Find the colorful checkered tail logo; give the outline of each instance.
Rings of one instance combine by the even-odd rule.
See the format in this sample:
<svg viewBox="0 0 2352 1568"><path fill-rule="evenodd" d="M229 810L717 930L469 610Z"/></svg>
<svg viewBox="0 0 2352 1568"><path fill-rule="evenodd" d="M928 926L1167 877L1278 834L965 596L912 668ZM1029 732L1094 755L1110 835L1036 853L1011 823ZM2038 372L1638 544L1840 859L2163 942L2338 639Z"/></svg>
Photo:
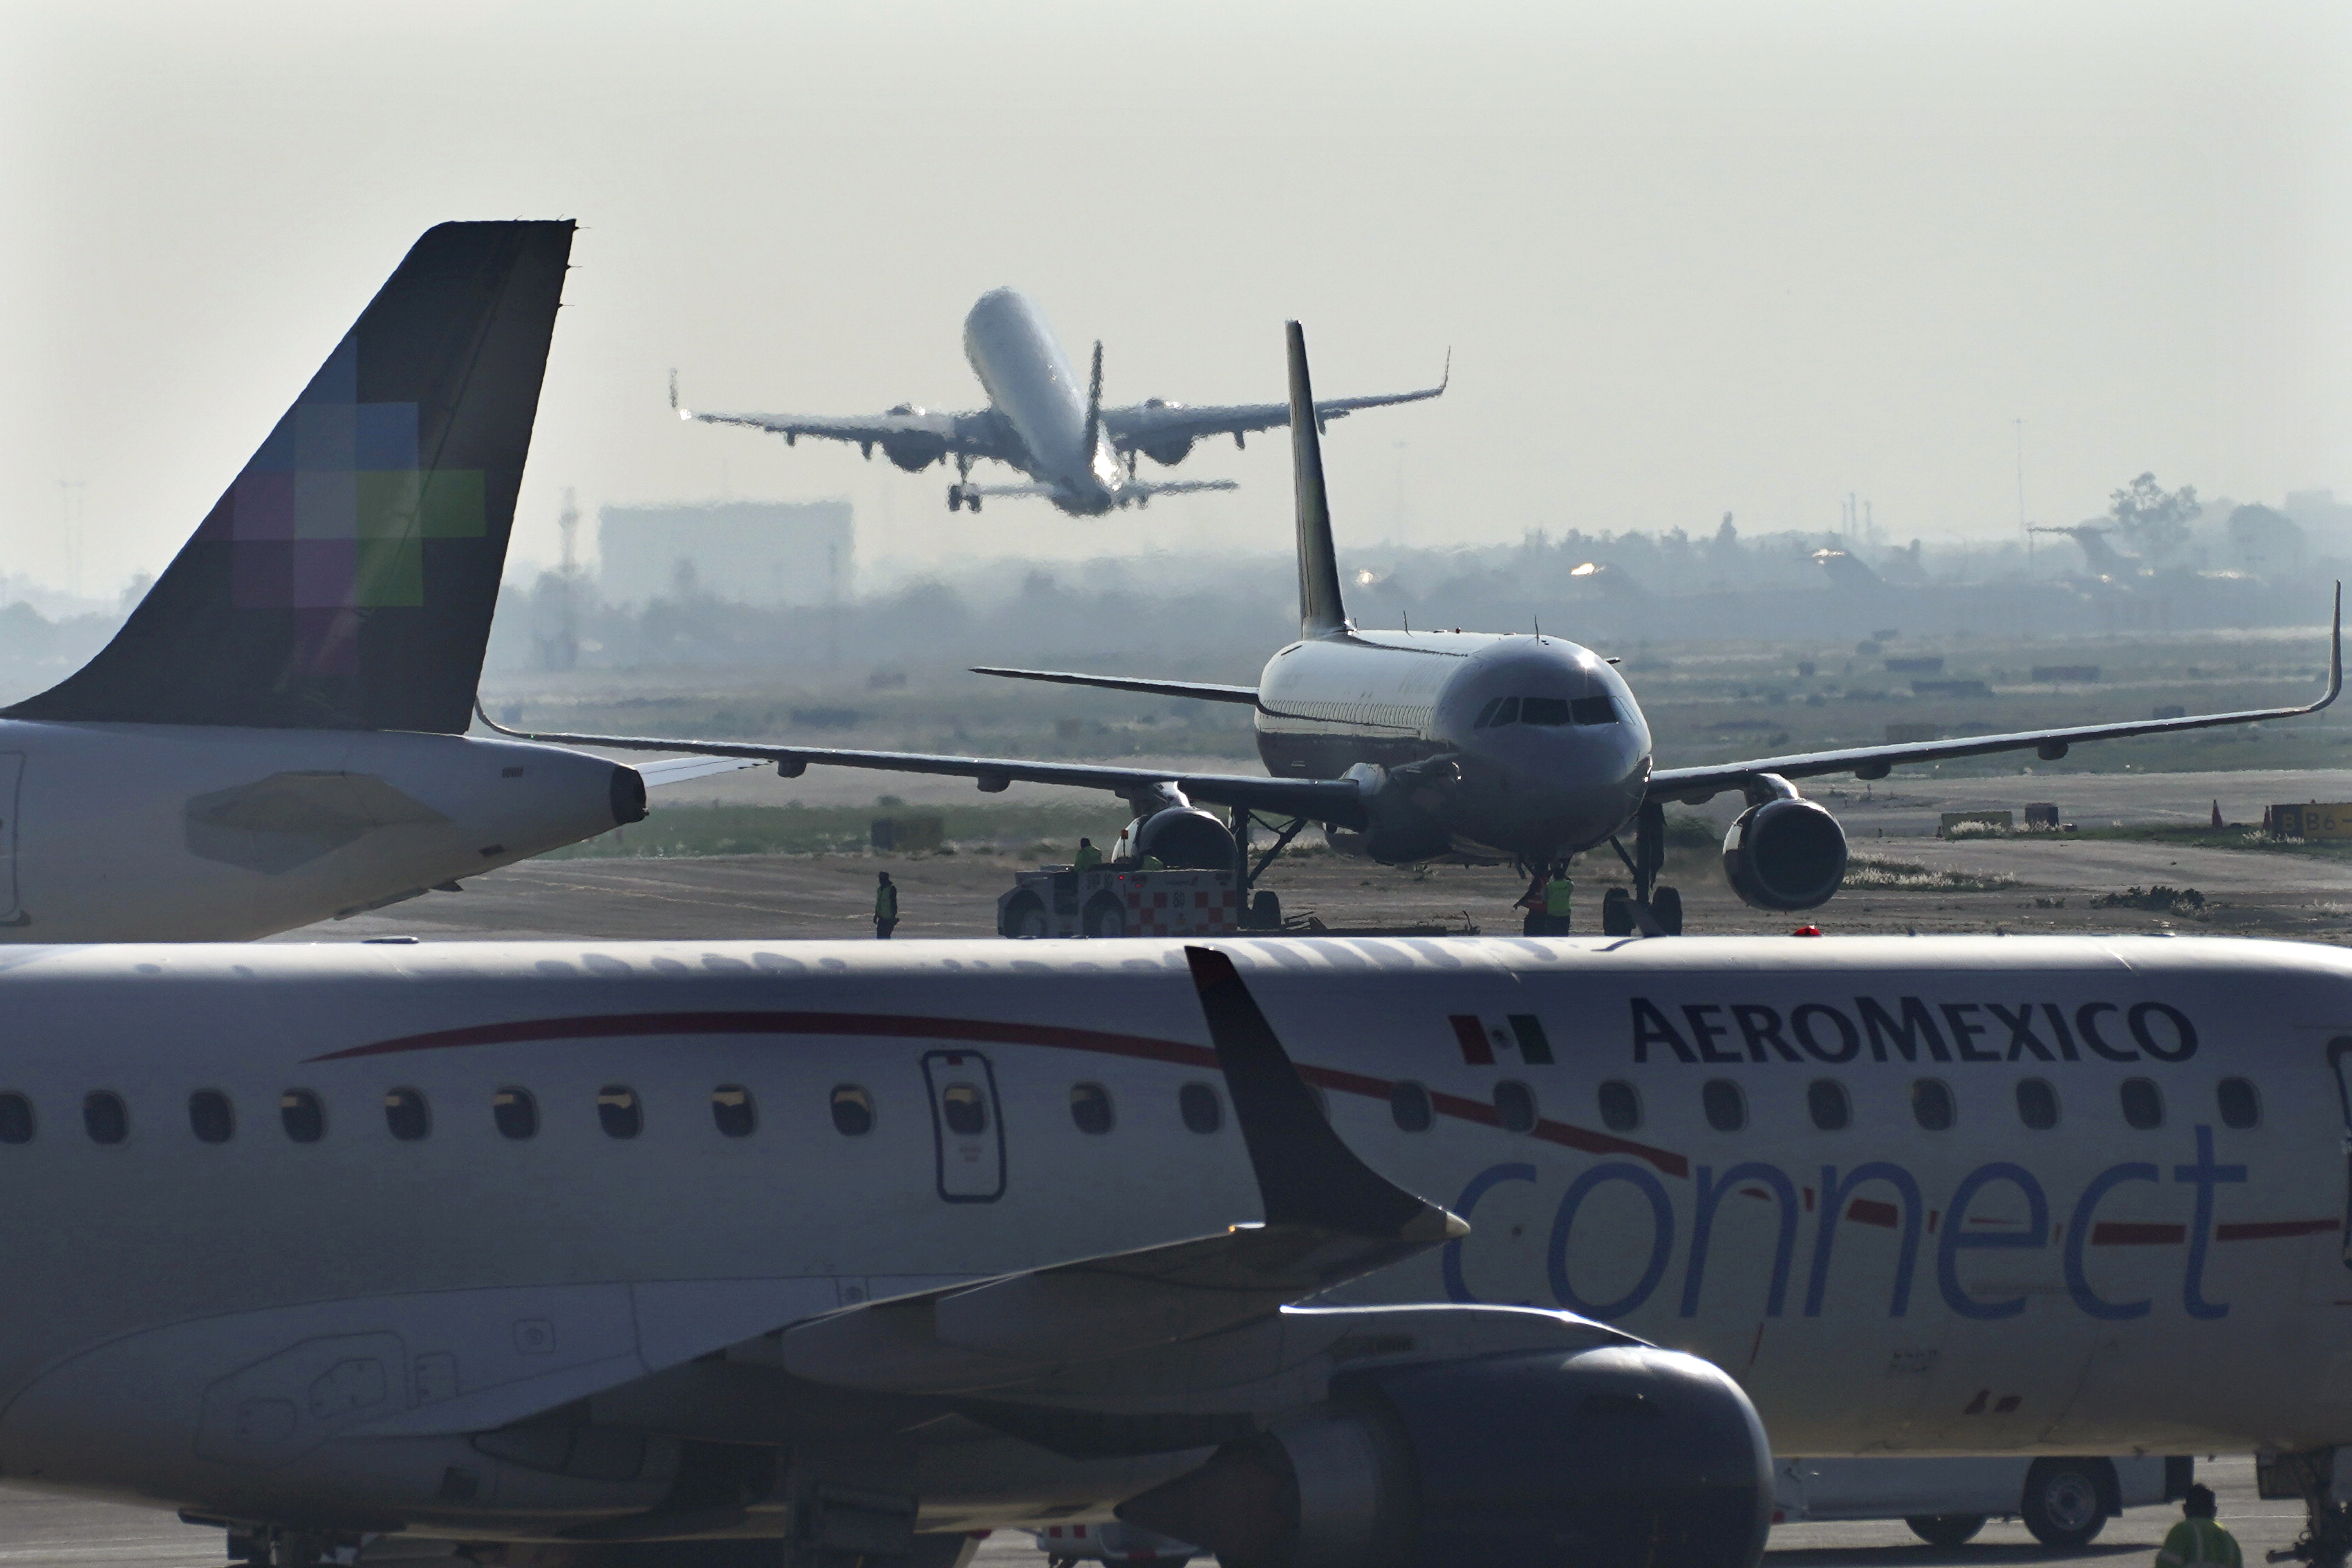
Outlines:
<svg viewBox="0 0 2352 1568"><path fill-rule="evenodd" d="M468 726L574 227L571 222L490 222L439 225L420 239L112 640L90 663L53 689L5 711L35 720L463 732Z"/></svg>

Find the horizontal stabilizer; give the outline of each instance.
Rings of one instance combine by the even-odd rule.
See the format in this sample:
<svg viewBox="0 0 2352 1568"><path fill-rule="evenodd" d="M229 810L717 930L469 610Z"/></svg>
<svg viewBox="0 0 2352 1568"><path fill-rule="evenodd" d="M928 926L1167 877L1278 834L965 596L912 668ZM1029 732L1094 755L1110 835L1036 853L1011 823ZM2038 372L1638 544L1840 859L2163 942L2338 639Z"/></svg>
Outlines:
<svg viewBox="0 0 2352 1568"><path fill-rule="evenodd" d="M1256 688L1224 684L1103 676L1072 672L1036 670L1001 667L971 667L972 673L1180 698L1255 704L1258 697Z"/></svg>

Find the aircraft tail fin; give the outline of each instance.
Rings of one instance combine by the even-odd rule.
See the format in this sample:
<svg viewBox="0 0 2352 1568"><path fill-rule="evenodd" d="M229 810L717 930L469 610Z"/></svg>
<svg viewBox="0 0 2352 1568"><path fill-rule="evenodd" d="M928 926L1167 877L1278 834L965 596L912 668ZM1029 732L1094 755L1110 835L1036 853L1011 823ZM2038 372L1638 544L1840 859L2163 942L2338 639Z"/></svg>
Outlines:
<svg viewBox="0 0 2352 1568"><path fill-rule="evenodd" d="M1300 637L1324 637L1350 629L1341 596L1319 442L1320 432L1316 415L1302 327L1296 320L1286 323L1291 437L1294 460L1294 489L1300 595Z"/></svg>
<svg viewBox="0 0 2352 1568"><path fill-rule="evenodd" d="M463 732L468 726L574 228L570 221L443 224L425 233L105 649L62 683L6 710L9 716L35 720Z"/></svg>

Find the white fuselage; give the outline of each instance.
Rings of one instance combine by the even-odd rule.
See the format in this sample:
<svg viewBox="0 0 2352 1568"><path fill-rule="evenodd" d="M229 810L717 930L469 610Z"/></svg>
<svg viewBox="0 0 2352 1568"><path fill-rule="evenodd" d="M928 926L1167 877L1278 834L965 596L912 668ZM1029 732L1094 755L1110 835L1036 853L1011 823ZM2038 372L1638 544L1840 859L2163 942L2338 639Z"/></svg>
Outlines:
<svg viewBox="0 0 2352 1568"><path fill-rule="evenodd" d="M1054 502L1066 511L1097 515L1117 505L1126 478L1108 436L1097 426L1090 445L1087 427L1087 384L1074 370L1035 304L1019 292L1001 288L982 296L968 314L963 336L967 360L998 413L1012 426L1027 455L1026 471L1034 479L1055 488Z"/></svg>
<svg viewBox="0 0 2352 1568"><path fill-rule="evenodd" d="M0 962L0 1093L23 1097L30 1139L1 1145L0 1475L262 1519L373 1505L410 1520L475 1433L642 1378L847 1303L1199 1235L1258 1218L1256 1192L1179 943L606 943L24 950ZM2154 939L1678 939L1222 942L1348 1144L1385 1176L1467 1216L1468 1237L1342 1289L1342 1301L1561 1305L1719 1364L1744 1384L1780 1454L2293 1451L2352 1438L2343 1103L2330 1040L2352 1037L2352 954L2290 944ZM1153 1461L1055 1463L1040 1448L958 1441L922 1458L926 1529L971 1529L1139 1490ZM568 1482L541 1474L498 1506L562 1511ZM982 1131L959 1134L938 1113L957 1086L987 1106ZM1180 1109L1195 1084L1224 1107L1213 1129ZM493 1100L530 1105L530 1136L502 1127ZM128 1135L94 1142L109 1114L90 1097L117 1097ZM316 1139L294 1142L281 1106L310 1104ZM433 1527L470 1528L459 1499Z"/></svg>
<svg viewBox="0 0 2352 1568"><path fill-rule="evenodd" d="M436 734L0 721L0 940L19 942L246 940L373 907L609 830L638 775L602 759L561 748Z"/></svg>

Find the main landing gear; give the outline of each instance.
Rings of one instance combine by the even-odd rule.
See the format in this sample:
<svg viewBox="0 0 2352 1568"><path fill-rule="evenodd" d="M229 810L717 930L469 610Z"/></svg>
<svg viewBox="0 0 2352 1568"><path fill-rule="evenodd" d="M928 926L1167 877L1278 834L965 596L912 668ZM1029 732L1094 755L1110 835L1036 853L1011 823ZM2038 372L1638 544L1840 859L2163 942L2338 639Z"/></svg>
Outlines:
<svg viewBox="0 0 2352 1568"><path fill-rule="evenodd" d="M960 483L950 485L946 490L949 509L952 513L966 507L976 515L982 509L982 498L977 487Z"/></svg>
<svg viewBox="0 0 2352 1568"><path fill-rule="evenodd" d="M1614 835L1609 841L1633 878L1633 890L1614 887L1603 897L1602 927L1604 935L1680 935L1684 928L1683 904L1675 888L1655 885L1664 857L1664 827L1662 805L1655 801L1645 802L1635 818L1635 847L1631 854Z"/></svg>
<svg viewBox="0 0 2352 1568"><path fill-rule="evenodd" d="M1230 825L1238 852L1240 924L1244 930L1280 931L1283 920L1278 894L1272 889L1253 890L1254 885L1298 833L1308 825L1306 818L1293 818L1276 831L1276 843L1252 864L1250 843L1255 816L1247 808L1233 807Z"/></svg>
<svg viewBox="0 0 2352 1568"><path fill-rule="evenodd" d="M2306 1507L2306 1529L2289 1548L2266 1553L2269 1563L2299 1562L2312 1568L2344 1568L2352 1553L2352 1505L2336 1500L2334 1476L2336 1449L2323 1449L2257 1458L2257 1491L2265 1500L2300 1497Z"/></svg>

